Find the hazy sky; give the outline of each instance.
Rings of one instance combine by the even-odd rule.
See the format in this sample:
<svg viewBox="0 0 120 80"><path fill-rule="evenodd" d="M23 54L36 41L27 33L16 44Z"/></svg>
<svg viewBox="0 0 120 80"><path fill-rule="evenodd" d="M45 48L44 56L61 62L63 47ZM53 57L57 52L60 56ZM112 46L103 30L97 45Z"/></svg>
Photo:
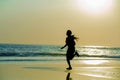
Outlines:
<svg viewBox="0 0 120 80"><path fill-rule="evenodd" d="M25 44L23 43L30 44L64 44L64 43L66 36L65 34L67 29L71 29L76 36L80 38L79 39L77 43L77 45L84 46L90 45L105 46L120 46L120 0L0 0L0 43L20 43Z"/></svg>

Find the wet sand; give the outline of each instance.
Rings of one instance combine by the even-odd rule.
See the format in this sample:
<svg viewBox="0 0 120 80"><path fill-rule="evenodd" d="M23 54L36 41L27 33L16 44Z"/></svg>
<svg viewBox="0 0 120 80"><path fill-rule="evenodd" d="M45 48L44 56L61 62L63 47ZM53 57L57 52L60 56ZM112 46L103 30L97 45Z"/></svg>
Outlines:
<svg viewBox="0 0 120 80"><path fill-rule="evenodd" d="M105 60L101 59L103 60L78 60L74 61L74 59L71 63L73 67L73 69L71 70L66 70L67 65L65 61L57 62L46 62L42 63L38 62L8 62L4 62L0 63L0 80L71 80L69 79L76 80L119 80L120 78L120 64L119 59L113 60Z"/></svg>

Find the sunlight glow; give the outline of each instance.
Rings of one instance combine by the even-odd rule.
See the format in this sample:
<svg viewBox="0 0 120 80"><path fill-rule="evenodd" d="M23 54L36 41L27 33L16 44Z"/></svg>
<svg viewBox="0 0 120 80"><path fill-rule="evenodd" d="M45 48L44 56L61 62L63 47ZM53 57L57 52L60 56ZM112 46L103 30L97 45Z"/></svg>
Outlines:
<svg viewBox="0 0 120 80"><path fill-rule="evenodd" d="M115 0L77 0L77 6L84 12L90 14L97 15L104 14L112 10L113 6L115 2Z"/></svg>
<svg viewBox="0 0 120 80"><path fill-rule="evenodd" d="M86 63L84 64L89 64L96 65L101 64L109 61L105 60L86 60L82 62Z"/></svg>

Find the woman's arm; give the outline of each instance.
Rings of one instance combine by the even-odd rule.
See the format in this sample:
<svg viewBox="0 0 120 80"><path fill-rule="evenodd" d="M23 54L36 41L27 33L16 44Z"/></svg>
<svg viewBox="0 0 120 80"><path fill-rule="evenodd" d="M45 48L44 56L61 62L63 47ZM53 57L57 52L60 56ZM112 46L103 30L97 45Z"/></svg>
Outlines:
<svg viewBox="0 0 120 80"><path fill-rule="evenodd" d="M67 45L66 43L62 48L61 46L61 49L65 48Z"/></svg>

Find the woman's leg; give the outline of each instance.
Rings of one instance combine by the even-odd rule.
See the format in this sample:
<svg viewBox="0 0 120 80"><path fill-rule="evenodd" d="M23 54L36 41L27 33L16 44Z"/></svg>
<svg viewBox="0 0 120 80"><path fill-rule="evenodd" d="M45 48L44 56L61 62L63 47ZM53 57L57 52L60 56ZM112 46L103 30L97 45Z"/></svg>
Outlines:
<svg viewBox="0 0 120 80"><path fill-rule="evenodd" d="M69 67L66 69L72 69L72 67L70 61L71 60L73 59L75 55L74 56L75 48L73 46L72 48L68 48L66 56L67 63Z"/></svg>
<svg viewBox="0 0 120 80"><path fill-rule="evenodd" d="M69 67L66 69L72 69L71 62L70 64L70 59L67 58L67 62Z"/></svg>

